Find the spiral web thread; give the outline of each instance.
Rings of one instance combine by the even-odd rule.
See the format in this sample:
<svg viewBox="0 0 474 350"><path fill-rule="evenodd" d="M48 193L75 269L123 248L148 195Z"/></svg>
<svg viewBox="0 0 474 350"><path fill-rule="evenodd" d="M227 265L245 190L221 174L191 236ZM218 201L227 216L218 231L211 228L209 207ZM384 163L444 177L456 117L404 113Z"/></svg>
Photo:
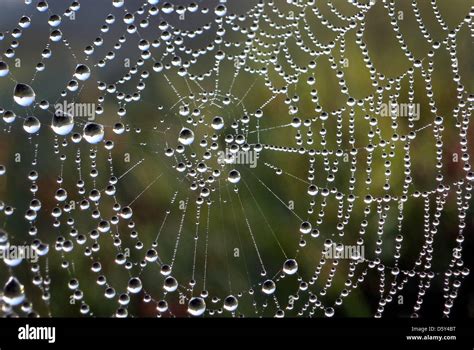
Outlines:
<svg viewBox="0 0 474 350"><path fill-rule="evenodd" d="M437 287L442 295L438 309L448 317L468 270L463 261L463 245L474 176L469 162L468 131L473 98L464 83L470 82L469 70L461 78L459 58L460 34L472 38L472 7L454 27L444 18L436 0L419 9L419 1L406 1L427 50L422 56L410 50L396 1L220 1L180 2L107 0L108 18L100 25L99 34L85 49L68 40L68 27L81 31L91 0L66 4L26 1L16 28L2 32L1 72L3 115L1 169L0 182L19 176L22 188L0 187L3 228L0 236L3 252L11 245L27 244L40 256L37 262L4 258L2 315L63 316L62 304L74 313L92 316L270 316L333 317L362 288L371 288L370 314L382 318L384 311L406 297L404 314L420 316L425 295ZM379 72L365 41L367 22L376 10L383 14L404 56L407 68L390 78ZM28 32L49 21L49 31L33 33L48 38L36 69L15 66ZM431 133L435 151L434 169L420 188L413 173L416 140ZM447 57L441 69L448 73L455 107L444 114L438 110L433 80L436 56ZM91 100L96 95L94 121L75 115L60 117L54 106L64 100L77 103ZM344 102L334 109L326 109L321 101L332 99L317 71L324 61L337 86L333 99ZM368 72L370 93L359 93L345 81L353 69ZM43 99L50 74L67 76L65 90ZM461 167L454 176L445 176L452 155L446 151L446 140L460 154ZM48 63L58 51L74 63L73 76ZM389 109L397 104L422 105L421 117L410 107L405 117L393 109L388 117L381 115L388 102ZM410 201L417 203L419 228L409 227L404 221ZM364 256L354 252L342 258L327 257L331 251L342 252L347 245L365 247ZM21 170L11 164L17 147L30 150L23 157ZM355 69L347 55L347 46L354 47L363 63ZM257 156L256 166L235 163L237 155ZM404 261L403 249L416 245L417 255ZM457 221L442 221L448 205ZM439 265L432 257L441 249L446 262ZM274 212L286 219L287 228L269 216ZM28 75L30 90L17 91ZM140 115L144 105L153 107L152 115ZM134 161L123 166L124 150ZM122 69L123 50L131 64ZM436 35L427 29L437 26ZM161 205L152 206L158 196ZM33 92L36 100L27 102Z"/></svg>

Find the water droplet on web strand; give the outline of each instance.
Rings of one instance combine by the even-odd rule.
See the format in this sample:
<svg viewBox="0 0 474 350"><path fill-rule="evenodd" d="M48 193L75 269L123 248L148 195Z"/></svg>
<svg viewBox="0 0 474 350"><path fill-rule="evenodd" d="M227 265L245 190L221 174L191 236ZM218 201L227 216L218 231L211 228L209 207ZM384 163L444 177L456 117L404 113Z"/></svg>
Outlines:
<svg viewBox="0 0 474 350"><path fill-rule="evenodd" d="M142 283L140 279L136 277L134 277L130 279L128 283L127 290L131 293L135 294L140 292L142 289Z"/></svg>
<svg viewBox="0 0 474 350"><path fill-rule="evenodd" d="M296 273L298 270L298 265L295 259L289 259L285 261L283 267L283 272L288 275L292 275Z"/></svg>
<svg viewBox="0 0 474 350"><path fill-rule="evenodd" d="M325 316L328 317L333 317L335 313L335 312L334 308L330 307L327 307L324 312Z"/></svg>
<svg viewBox="0 0 474 350"><path fill-rule="evenodd" d="M8 64L2 61L0 61L0 77L4 77L8 75L9 73L9 68Z"/></svg>
<svg viewBox="0 0 474 350"><path fill-rule="evenodd" d="M193 131L187 128L183 128L180 132L178 139L179 142L183 145L190 145L193 143L194 139L194 135Z"/></svg>
<svg viewBox="0 0 474 350"><path fill-rule="evenodd" d="M200 297L194 297L192 298L191 298L188 304L188 313L193 316L200 316L204 313L206 309L206 305L204 299Z"/></svg>
<svg viewBox="0 0 474 350"><path fill-rule="evenodd" d="M236 297L232 295L229 296L224 299L224 309L228 311L232 312L236 310L238 306L238 301Z"/></svg>
<svg viewBox="0 0 474 350"><path fill-rule="evenodd" d="M102 141L104 137L104 128L103 126L96 123L89 123L84 127L83 134L84 138L88 143L92 144L96 144Z"/></svg>
<svg viewBox="0 0 474 350"><path fill-rule="evenodd" d="M33 104L35 100L36 96L34 91L29 85L20 83L15 86L14 91L14 101L19 105L25 107L27 107Z"/></svg>
<svg viewBox="0 0 474 350"><path fill-rule="evenodd" d="M3 120L8 124L12 123L16 120L16 116L14 112L12 111L5 111L3 116Z"/></svg>
<svg viewBox="0 0 474 350"><path fill-rule="evenodd" d="M32 116L28 116L24 121L23 125L23 129L28 133L30 134L34 134L40 130L41 124L39 120L36 117Z"/></svg>
<svg viewBox="0 0 474 350"><path fill-rule="evenodd" d="M223 128L224 126L224 121L222 117L217 116L212 120L211 127L215 130L219 130Z"/></svg>
<svg viewBox="0 0 474 350"><path fill-rule="evenodd" d="M226 5L220 4L215 7L215 13L218 17L222 17L226 15L227 11Z"/></svg>
<svg viewBox="0 0 474 350"><path fill-rule="evenodd" d="M77 66L75 72L74 77L79 80L84 81L90 78L91 72L88 66L84 65L85 64L81 64Z"/></svg>
<svg viewBox="0 0 474 350"><path fill-rule="evenodd" d="M169 292L173 292L177 290L178 286L178 282L177 281L174 277L170 276L169 276L165 279L163 287L165 291Z"/></svg>
<svg viewBox="0 0 474 350"><path fill-rule="evenodd" d="M3 301L8 304L12 306L18 305L24 301L25 297L24 286L20 283L16 277L10 277L6 283L3 290Z"/></svg>
<svg viewBox="0 0 474 350"><path fill-rule="evenodd" d="M59 135L64 136L68 134L73 130L74 126L74 121L72 116L66 113L59 111L57 111L54 115L52 119L51 127L54 132Z"/></svg>
<svg viewBox="0 0 474 350"><path fill-rule="evenodd" d="M309 222L305 221L306 222L302 222L300 226L300 232L304 234L309 234L307 233L311 232L312 226Z"/></svg>
<svg viewBox="0 0 474 350"><path fill-rule="evenodd" d="M241 177L240 172L234 169L230 171L228 177L228 181L234 184L238 183L240 181Z"/></svg>
<svg viewBox="0 0 474 350"><path fill-rule="evenodd" d="M262 292L265 294L270 295L274 293L276 289L276 286L274 281L270 280L266 280L262 285Z"/></svg>

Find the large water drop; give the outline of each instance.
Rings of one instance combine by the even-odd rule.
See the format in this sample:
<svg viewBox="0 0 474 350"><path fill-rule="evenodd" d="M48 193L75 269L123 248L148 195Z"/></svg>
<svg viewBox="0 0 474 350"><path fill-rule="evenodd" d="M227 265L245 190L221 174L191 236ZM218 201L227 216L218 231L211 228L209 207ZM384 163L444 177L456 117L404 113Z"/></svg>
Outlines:
<svg viewBox="0 0 474 350"><path fill-rule="evenodd" d="M140 292L142 289L142 283L140 279L136 277L132 277L129 281L128 283L127 290L131 293L135 294Z"/></svg>
<svg viewBox="0 0 474 350"><path fill-rule="evenodd" d="M283 272L288 275L292 275L296 273L298 269L298 265L295 259L289 259L285 261L283 267Z"/></svg>
<svg viewBox="0 0 474 350"><path fill-rule="evenodd" d="M23 127L26 132L30 134L33 134L39 131L41 124L39 120L36 117L32 116L28 116L24 121Z"/></svg>
<svg viewBox="0 0 474 350"><path fill-rule="evenodd" d="M0 61L0 77L4 77L8 75L9 73L9 68L8 64L2 61Z"/></svg>
<svg viewBox="0 0 474 350"><path fill-rule="evenodd" d="M192 315L193 316L200 316L204 313L206 309L206 305L204 299L200 297L195 297L191 298L188 304L188 313Z"/></svg>
<svg viewBox="0 0 474 350"><path fill-rule="evenodd" d="M232 312L236 310L238 306L238 300L235 296L231 295L230 295L226 297L224 301L224 309L228 311Z"/></svg>
<svg viewBox="0 0 474 350"><path fill-rule="evenodd" d="M226 15L227 11L226 5L220 4L215 7L215 13L218 17L222 17Z"/></svg>
<svg viewBox="0 0 474 350"><path fill-rule="evenodd" d="M241 177L240 172L234 169L235 170L231 170L228 175L228 181L234 184L238 183L240 181Z"/></svg>
<svg viewBox="0 0 474 350"><path fill-rule="evenodd" d="M3 301L8 304L12 306L18 305L24 301L25 297L24 286L20 283L16 277L10 277L4 287L3 292Z"/></svg>
<svg viewBox="0 0 474 350"><path fill-rule="evenodd" d="M183 145L189 145L193 143L194 139L194 135L193 131L187 128L183 128L180 133L178 139L179 142Z"/></svg>
<svg viewBox="0 0 474 350"><path fill-rule="evenodd" d="M96 123L89 123L84 127L83 134L84 137L87 142L92 144L96 144L102 141L104 137L104 128L103 126Z"/></svg>
<svg viewBox="0 0 474 350"><path fill-rule="evenodd" d="M268 295L270 295L274 293L276 289L276 285L274 281L270 280L266 280L262 285L262 292Z"/></svg>
<svg viewBox="0 0 474 350"><path fill-rule="evenodd" d="M66 135L70 133L74 127L74 121L72 116L64 112L58 111L57 110L52 119L51 127L53 131L57 134L62 136Z"/></svg>
<svg viewBox="0 0 474 350"><path fill-rule="evenodd" d="M212 120L211 127L215 130L219 130L223 128L224 126L224 121L222 117L218 116L217 116Z"/></svg>
<svg viewBox="0 0 474 350"><path fill-rule="evenodd" d="M20 83L15 86L14 93L14 98L15 102L21 106L26 107L27 107L34 103L36 96L34 91L29 85Z"/></svg>
<svg viewBox="0 0 474 350"><path fill-rule="evenodd" d="M85 64L81 64L76 67L76 68L74 76L76 78L79 80L84 81L90 78L91 72L88 66L84 65Z"/></svg>

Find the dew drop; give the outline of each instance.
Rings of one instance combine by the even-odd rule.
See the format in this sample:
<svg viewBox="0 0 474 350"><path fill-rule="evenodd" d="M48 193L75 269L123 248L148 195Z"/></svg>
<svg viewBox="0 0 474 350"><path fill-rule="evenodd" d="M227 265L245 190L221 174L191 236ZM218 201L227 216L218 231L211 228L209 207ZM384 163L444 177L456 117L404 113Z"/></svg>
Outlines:
<svg viewBox="0 0 474 350"><path fill-rule="evenodd" d="M226 5L220 4L215 7L215 13L218 17L222 17L226 15L227 11Z"/></svg>
<svg viewBox="0 0 474 350"><path fill-rule="evenodd" d="M160 312L166 312L168 309L168 303L164 300L160 300L157 305L157 310Z"/></svg>
<svg viewBox="0 0 474 350"><path fill-rule="evenodd" d="M191 298L188 304L188 308L187 310L190 315L195 316L200 316L204 313L206 309L206 305L204 299L200 297L194 297L192 298Z"/></svg>
<svg viewBox="0 0 474 350"><path fill-rule="evenodd" d="M51 41L55 42L59 42L62 38L62 32L58 29L51 31L50 37Z"/></svg>
<svg viewBox="0 0 474 350"><path fill-rule="evenodd" d="M12 123L16 120L16 116L14 112L12 111L5 111L3 116L3 120L7 123Z"/></svg>
<svg viewBox="0 0 474 350"><path fill-rule="evenodd" d="M26 107L27 107L33 104L35 100L36 96L34 91L29 85L20 83L15 86L14 93L14 101L21 106Z"/></svg>
<svg viewBox="0 0 474 350"><path fill-rule="evenodd" d="M57 111L54 115L52 119L51 127L54 132L58 135L59 135L63 136L68 134L73 130L74 126L74 121L72 116L66 113L59 111Z"/></svg>
<svg viewBox="0 0 474 350"><path fill-rule="evenodd" d="M113 2L112 2L114 7L119 8L123 6L124 4L124 0L113 0Z"/></svg>
<svg viewBox="0 0 474 350"><path fill-rule="evenodd" d="M16 277L10 277L6 283L3 290L3 301L8 304L12 306L18 305L24 301L25 297L24 286L20 283Z"/></svg>
<svg viewBox="0 0 474 350"><path fill-rule="evenodd" d="M158 254L156 250L154 249L149 249L146 254L145 259L150 262L155 262L158 258Z"/></svg>
<svg viewBox="0 0 474 350"><path fill-rule="evenodd" d="M23 127L24 129L27 133L32 134L38 132L41 126L41 124L39 120L35 117L33 116L29 116L24 120Z"/></svg>
<svg viewBox="0 0 474 350"><path fill-rule="evenodd" d="M304 234L308 234L311 231L312 227L310 223L306 221L304 222L302 222L300 226L300 232Z"/></svg>
<svg viewBox="0 0 474 350"><path fill-rule="evenodd" d="M8 75L9 73L9 68L8 64L2 61L0 61L0 77L4 77Z"/></svg>
<svg viewBox="0 0 474 350"><path fill-rule="evenodd" d="M51 15L48 20L48 24L52 27L58 27L61 23L61 17L58 15Z"/></svg>
<svg viewBox="0 0 474 350"><path fill-rule="evenodd" d="M335 313L335 312L334 308L330 307L326 307L328 308L325 308L324 313L326 317L333 317Z"/></svg>
<svg viewBox="0 0 474 350"><path fill-rule="evenodd" d="M194 139L194 132L191 130L187 128L183 128L180 132L178 139L179 142L183 145L190 145L193 143Z"/></svg>
<svg viewBox="0 0 474 350"><path fill-rule="evenodd" d="M283 272L288 275L292 275L296 273L298 270L298 265L295 259L289 259L285 261L283 265Z"/></svg>
<svg viewBox="0 0 474 350"><path fill-rule="evenodd" d="M238 306L238 301L236 297L232 295L230 295L226 297L224 301L224 309L228 311L232 312L236 310Z"/></svg>
<svg viewBox="0 0 474 350"><path fill-rule="evenodd" d="M104 137L104 128L102 125L95 123L89 123L84 127L83 134L84 138L88 143L92 144L96 144L102 141Z"/></svg>
<svg viewBox="0 0 474 350"><path fill-rule="evenodd" d="M126 206L127 207L123 207L120 213L121 217L125 219L130 219L132 217L133 213L132 209L130 207Z"/></svg>
<svg viewBox="0 0 474 350"><path fill-rule="evenodd" d="M276 289L276 285L275 285L274 281L270 280L266 280L262 285L262 292L268 295L270 295L274 293Z"/></svg>
<svg viewBox="0 0 474 350"><path fill-rule="evenodd" d="M178 284L177 280L173 277L171 276L169 276L165 279L163 287L167 292L174 292L178 288Z"/></svg>
<svg viewBox="0 0 474 350"><path fill-rule="evenodd" d="M75 72L74 77L79 80L84 81L90 78L91 72L88 66L87 66L83 64L79 64L76 68Z"/></svg>
<svg viewBox="0 0 474 350"><path fill-rule="evenodd" d="M234 169L235 170L231 170L228 175L228 181L234 184L238 183L240 181L241 177L240 172Z"/></svg>
<svg viewBox="0 0 474 350"><path fill-rule="evenodd" d="M217 116L212 120L211 127L215 130L219 130L223 128L224 126L224 121L222 117Z"/></svg>
<svg viewBox="0 0 474 350"><path fill-rule="evenodd" d="M140 292L142 289L142 283L140 279L136 277L132 277L129 281L128 283L127 290L131 293L135 294Z"/></svg>

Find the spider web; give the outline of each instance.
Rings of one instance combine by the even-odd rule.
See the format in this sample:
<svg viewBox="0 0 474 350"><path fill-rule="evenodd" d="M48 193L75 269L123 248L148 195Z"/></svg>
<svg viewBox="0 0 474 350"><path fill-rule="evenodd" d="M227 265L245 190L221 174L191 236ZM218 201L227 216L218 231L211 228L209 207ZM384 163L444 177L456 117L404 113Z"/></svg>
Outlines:
<svg viewBox="0 0 474 350"><path fill-rule="evenodd" d="M463 260L463 245L468 224L472 185L468 131L472 106L470 52L473 10L466 1L446 9L440 2L352 1L157 1L109 0L100 5L91 0L76 2L25 1L21 8L5 3L6 14L20 12L17 22L1 34L1 112L3 116L0 185L2 224L0 243L4 254L14 245L26 245L39 255L38 260L5 258L0 275L3 282L2 315L59 316L65 315L182 317L187 316L345 316L422 315L425 299L432 296L438 312L449 317L469 270ZM59 112L57 106L66 103L85 109Z"/></svg>

